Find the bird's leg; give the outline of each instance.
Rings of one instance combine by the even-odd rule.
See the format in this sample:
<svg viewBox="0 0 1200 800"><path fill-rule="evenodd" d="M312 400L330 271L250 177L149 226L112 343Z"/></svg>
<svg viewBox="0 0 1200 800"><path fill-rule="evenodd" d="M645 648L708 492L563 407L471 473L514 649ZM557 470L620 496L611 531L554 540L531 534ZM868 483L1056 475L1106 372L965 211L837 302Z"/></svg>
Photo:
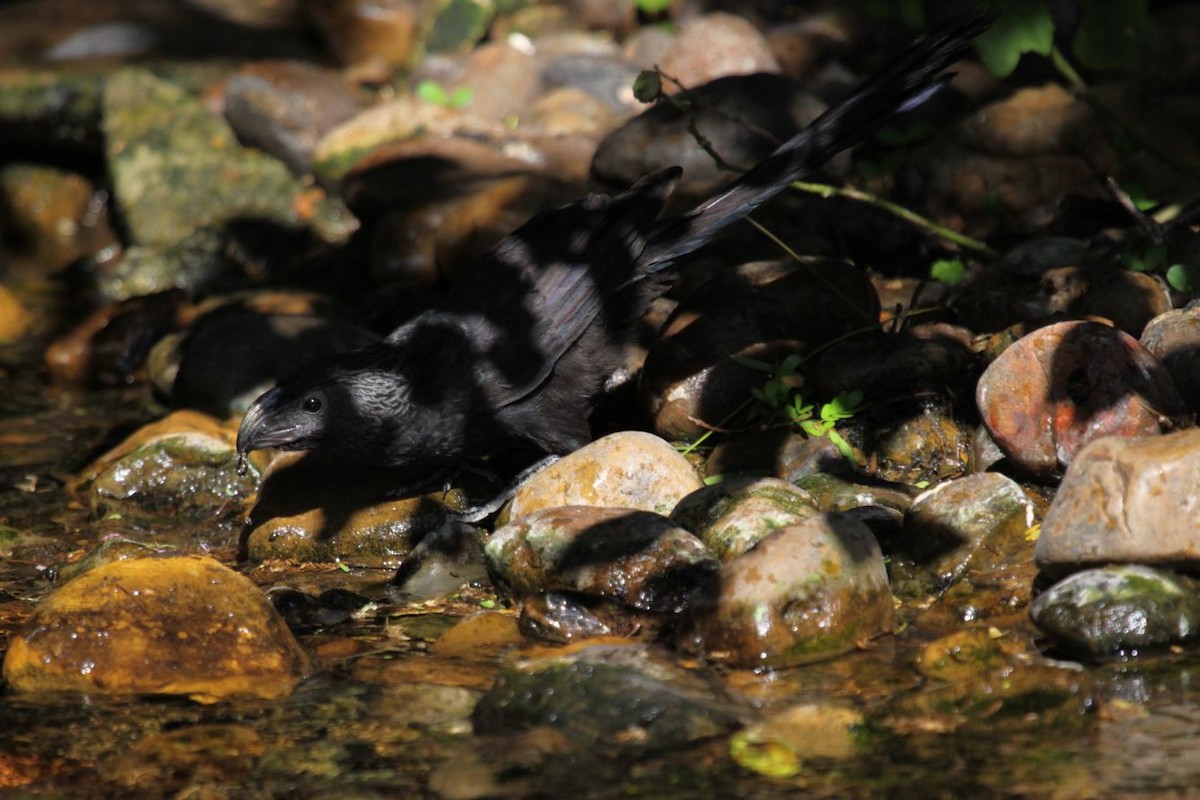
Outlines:
<svg viewBox="0 0 1200 800"><path fill-rule="evenodd" d="M556 455L548 455L522 470L510 483L488 501L467 508L459 512L453 512L453 516L465 522L478 522L496 511L536 474L557 461L560 457Z"/></svg>
<svg viewBox="0 0 1200 800"><path fill-rule="evenodd" d="M422 477L403 482L398 486L388 491L388 498L402 498L418 494L440 485L443 487L444 493L448 493L451 481L458 473L457 467L442 467L432 473Z"/></svg>

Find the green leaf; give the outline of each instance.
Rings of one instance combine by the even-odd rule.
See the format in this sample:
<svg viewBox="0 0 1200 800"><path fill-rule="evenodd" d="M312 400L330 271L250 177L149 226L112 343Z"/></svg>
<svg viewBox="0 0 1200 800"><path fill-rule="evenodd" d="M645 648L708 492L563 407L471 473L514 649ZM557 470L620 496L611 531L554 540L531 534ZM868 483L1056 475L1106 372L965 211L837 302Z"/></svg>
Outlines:
<svg viewBox="0 0 1200 800"><path fill-rule="evenodd" d="M795 374L799 366L802 361L802 357L798 354L791 354L784 359L780 364L777 370L778 375L791 376Z"/></svg>
<svg viewBox="0 0 1200 800"><path fill-rule="evenodd" d="M932 279L948 286L956 286L962 281L966 274L966 268L961 259L938 259L930 266L930 275Z"/></svg>
<svg viewBox="0 0 1200 800"><path fill-rule="evenodd" d="M1166 271L1166 279L1169 285L1178 291L1190 294L1200 289L1200 269L1193 265L1173 264Z"/></svg>
<svg viewBox="0 0 1200 800"><path fill-rule="evenodd" d="M641 71L635 79L633 86L633 95L639 102L646 103L654 102L662 96L662 77L658 69Z"/></svg>
<svg viewBox="0 0 1200 800"><path fill-rule="evenodd" d="M837 448L842 455L849 460L856 462L857 458L853 448L836 430L830 430L827 435L830 440Z"/></svg>
<svg viewBox="0 0 1200 800"><path fill-rule="evenodd" d="M1074 53L1085 66L1094 69L1120 69L1132 66L1143 52L1153 30L1146 0L1090 0L1084 4L1084 10L1073 48Z"/></svg>
<svg viewBox="0 0 1200 800"><path fill-rule="evenodd" d="M639 11L650 15L661 13L669 9L673 0L635 0L635 5Z"/></svg>
<svg viewBox="0 0 1200 800"><path fill-rule="evenodd" d="M419 99L434 105L445 106L448 102L448 96L443 86L436 81L427 79L420 82L416 88L416 94Z"/></svg>
<svg viewBox="0 0 1200 800"><path fill-rule="evenodd" d="M822 409L822 418L838 420L852 418L863 406L864 392L857 391L842 392L830 402L824 405Z"/></svg>
<svg viewBox="0 0 1200 800"><path fill-rule="evenodd" d="M1041 3L1028 0L1006 0L995 5L1000 15L991 28L976 38L975 44L985 67L997 77L1005 77L1012 73L1023 54L1027 51L1049 56L1053 47L1054 24L1049 9Z"/></svg>
<svg viewBox="0 0 1200 800"><path fill-rule="evenodd" d="M460 109L466 106L473 100L474 92L470 87L463 86L456 89L451 93L448 99L448 103L451 108Z"/></svg>
<svg viewBox="0 0 1200 800"><path fill-rule="evenodd" d="M785 742L763 737L760 733L752 730L744 730L733 735L729 742L729 750L732 759L743 768L770 778L781 779L792 778L800 772L801 762L799 754Z"/></svg>
<svg viewBox="0 0 1200 800"><path fill-rule="evenodd" d="M728 357L735 363L748 368L772 374L775 372L774 367L769 363L738 354L733 354Z"/></svg>

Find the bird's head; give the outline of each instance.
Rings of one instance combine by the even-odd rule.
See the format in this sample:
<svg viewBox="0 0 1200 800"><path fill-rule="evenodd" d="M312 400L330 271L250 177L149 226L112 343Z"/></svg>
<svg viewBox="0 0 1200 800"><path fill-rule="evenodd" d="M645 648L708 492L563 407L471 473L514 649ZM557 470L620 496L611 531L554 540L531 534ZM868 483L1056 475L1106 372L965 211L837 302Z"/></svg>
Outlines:
<svg viewBox="0 0 1200 800"><path fill-rule="evenodd" d="M405 384L399 376L353 363L343 358L312 366L285 380L259 397L246 413L239 428L236 447L240 457L256 449L272 447L288 450L318 450L359 463L388 464L396 460L388 453L404 435L399 432L405 421L408 398Z"/></svg>

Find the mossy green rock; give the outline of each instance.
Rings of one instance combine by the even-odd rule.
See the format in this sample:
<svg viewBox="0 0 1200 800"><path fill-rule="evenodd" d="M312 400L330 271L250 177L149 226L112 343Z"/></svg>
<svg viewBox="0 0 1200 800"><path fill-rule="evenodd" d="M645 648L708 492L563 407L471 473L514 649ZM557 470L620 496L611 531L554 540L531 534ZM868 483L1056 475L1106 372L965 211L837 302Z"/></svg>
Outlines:
<svg viewBox="0 0 1200 800"><path fill-rule="evenodd" d="M1033 621L1066 650L1100 656L1167 647L1172 644L1194 641L1200 633L1200 582L1179 575L1140 565L1123 565L1079 572L1057 583L1037 598L1029 610Z"/></svg>
<svg viewBox="0 0 1200 800"><path fill-rule="evenodd" d="M107 81L103 95L103 130L115 197L133 244L168 245L184 238L200 227L236 220L254 220L294 228L310 225L321 237L331 241L344 241L358 225L346 209L324 196L309 200L305 193L313 191L292 175L282 162L240 145L224 119L209 112L198 99L179 87L139 68L127 68L116 73Z"/></svg>
<svg viewBox="0 0 1200 800"><path fill-rule="evenodd" d="M809 495L788 482L774 478L750 478L730 480L701 489L682 499L672 512L671 519L682 527L693 532L723 561L740 555L780 528L800 522L819 513Z"/></svg>

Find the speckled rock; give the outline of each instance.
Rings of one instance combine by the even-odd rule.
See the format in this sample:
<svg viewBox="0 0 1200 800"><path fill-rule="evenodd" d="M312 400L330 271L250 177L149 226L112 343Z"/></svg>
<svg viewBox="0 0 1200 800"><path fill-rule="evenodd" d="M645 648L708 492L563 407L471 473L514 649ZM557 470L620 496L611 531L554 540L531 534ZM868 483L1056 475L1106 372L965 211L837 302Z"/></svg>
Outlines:
<svg viewBox="0 0 1200 800"><path fill-rule="evenodd" d="M148 246L179 242L198 228L235 219L261 219L286 227L308 226L329 241L344 241L357 227L357 222L342 206L297 180L283 163L238 144L229 125L180 88L137 68L126 68L109 77L104 90L104 133L115 198L132 243ZM177 191L180 185L189 187L187 192Z"/></svg>
<svg viewBox="0 0 1200 800"><path fill-rule="evenodd" d="M245 475L237 474L235 446L236 430L196 411L179 411L142 428L83 470L76 484L76 490L85 492L94 517L139 518L158 515L209 522L220 521L230 524L241 516L253 501L265 460L261 456L252 458Z"/></svg>
<svg viewBox="0 0 1200 800"><path fill-rule="evenodd" d="M98 567L63 585L38 606L24 628L11 637L4 663L4 677L10 686L20 691L66 691L114 694L182 694L207 703L226 697L279 698L288 695L307 669L306 657L264 594L247 579L207 557L184 557L127 559Z"/></svg>
<svg viewBox="0 0 1200 800"><path fill-rule="evenodd" d="M697 535L713 553L724 561L737 557L780 528L800 522L819 513L810 495L786 481L773 478L742 478L724 481L699 490L682 499L671 513L672 521Z"/></svg>
<svg viewBox="0 0 1200 800"><path fill-rule="evenodd" d="M275 458L264 476L258 498L248 520L244 542L247 557L255 561L281 558L304 562L344 562L358 567L397 568L413 551L416 544L442 526L455 524L447 520L443 499L453 503L460 498L456 491L444 499L441 491L415 497L391 498L391 492L413 478L396 470L328 465L301 453L288 453Z"/></svg>
<svg viewBox="0 0 1200 800"><path fill-rule="evenodd" d="M689 462L664 440L645 432L625 431L603 437L543 469L518 490L502 519L516 520L537 510L561 506L582 505L640 509L667 515L683 497L702 487L703 483Z"/></svg>
<svg viewBox="0 0 1200 800"><path fill-rule="evenodd" d="M1028 561L1032 553L1032 543L1025 537L1035 520L1033 504L1019 485L1008 477L995 473L981 473L941 484L917 497L907 512L903 527L888 549L891 556L890 570L894 589L898 594L917 595L940 591L969 573L983 573L1013 561Z"/></svg>
<svg viewBox="0 0 1200 800"><path fill-rule="evenodd" d="M1030 610L1032 620L1066 651L1095 656L1130 655L1195 641L1200 634L1200 583L1193 579L1140 565L1121 565L1079 572L1050 587L1035 600Z"/></svg>
<svg viewBox="0 0 1200 800"><path fill-rule="evenodd" d="M979 381L976 396L980 414L997 444L1017 466L1037 475L1059 474L1086 444L1104 436L1145 436L1163 432L1166 419L1183 411L1183 404L1166 369L1130 335L1094 322L1069 321L1047 326L1021 338L992 362Z"/></svg>
<svg viewBox="0 0 1200 800"><path fill-rule="evenodd" d="M625 508L566 506L536 511L496 530L484 546L489 571L498 585L516 598L552 591L569 591L587 596L607 598L643 610L677 612L682 609L687 593L716 569L716 560L696 537L657 514Z"/></svg>
<svg viewBox="0 0 1200 800"><path fill-rule="evenodd" d="M782 666L809 662L844 653L894 628L893 600L880 547L866 525L845 515L823 514L776 531L742 556L724 564L719 573L690 600L690 627L684 642L687 647L698 647L709 657L745 666Z"/></svg>
<svg viewBox="0 0 1200 800"><path fill-rule="evenodd" d="M868 410L861 420L855 419L865 431L862 435L862 449L877 466L876 477L889 481L920 486L965 475L969 468L975 434L974 427L945 407L933 406L891 419L886 418L893 409L881 407L878 413Z"/></svg>
<svg viewBox="0 0 1200 800"><path fill-rule="evenodd" d="M1080 451L1067 472L1047 512L1034 553L1039 569L1058 576L1084 567L1115 563L1136 563L1200 568L1200 508L1195 501L1195 477L1200 469L1200 430L1192 429L1171 434L1140 439L1110 437L1096 440Z"/></svg>
<svg viewBox="0 0 1200 800"><path fill-rule="evenodd" d="M510 666L501 673L492 689L478 702L473 715L475 734L510 737L516 732L547 725L561 730L575 747L591 750L599 744L627 752L651 753L680 747L686 743L718 736L740 726L748 709L699 674L683 669L648 647L593 645L566 654L532 659Z"/></svg>

